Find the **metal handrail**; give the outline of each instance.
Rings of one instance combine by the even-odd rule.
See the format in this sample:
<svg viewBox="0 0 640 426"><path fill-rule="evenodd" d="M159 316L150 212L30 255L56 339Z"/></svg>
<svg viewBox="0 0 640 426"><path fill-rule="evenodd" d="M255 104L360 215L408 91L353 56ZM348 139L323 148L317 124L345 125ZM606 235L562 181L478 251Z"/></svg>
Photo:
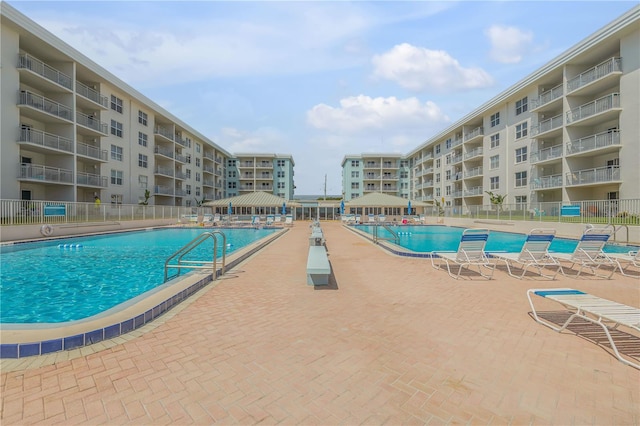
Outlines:
<svg viewBox="0 0 640 426"><path fill-rule="evenodd" d="M380 240L385 240L394 241L395 245L399 243L399 238L395 231L392 230L388 225L384 224L375 224L373 230L373 238L375 243L376 243ZM378 232L378 227L381 226L385 228L393 237L394 238L383 238L379 237Z"/></svg>
<svg viewBox="0 0 640 426"><path fill-rule="evenodd" d="M209 232L205 232L192 240L166 259L164 267L164 282L168 282L168 269L173 268L178 270L177 274L171 278L179 276L181 269L185 268L196 269L212 269L213 280L217 278L216 272L217 270L217 257L216 257L218 242L216 235L221 235L223 243L222 252L222 258L221 275L225 273L226 255L226 237L223 232L217 230ZM204 242L207 238L212 238L214 243L212 257L212 261L197 260L193 261L182 260L183 257ZM168 265L170 261L177 258L177 264Z"/></svg>

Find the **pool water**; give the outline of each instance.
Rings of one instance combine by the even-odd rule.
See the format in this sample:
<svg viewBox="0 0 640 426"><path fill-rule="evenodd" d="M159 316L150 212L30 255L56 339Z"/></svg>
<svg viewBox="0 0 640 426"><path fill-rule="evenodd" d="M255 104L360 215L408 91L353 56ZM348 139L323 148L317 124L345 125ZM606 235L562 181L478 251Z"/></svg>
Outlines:
<svg viewBox="0 0 640 426"><path fill-rule="evenodd" d="M462 234L465 228L436 225L412 226L394 226L390 227L398 234L399 240L398 245L415 252L450 251L457 251ZM527 236L523 234L495 231L490 231L485 250L489 252L520 252ZM550 246L549 252L569 253L573 252L578 242L577 240L555 237ZM625 253L631 250L637 250L637 247L613 244L606 244L604 251L614 253ZM380 227L377 234L381 238L388 238L392 235L384 227ZM373 226L363 225L357 228L373 235Z"/></svg>
<svg viewBox="0 0 640 426"><path fill-rule="evenodd" d="M164 266L166 259L179 249L205 231L194 228L172 228L86 237L82 237L43 242L9 245L0 248L0 323L58 323L86 318L102 312L163 284L164 278ZM274 229L249 229L224 229L227 246L226 255L273 233ZM194 260L211 260L214 242L210 238L184 258ZM222 239L218 238L218 258L222 253ZM169 275L175 275L177 269L171 269Z"/></svg>

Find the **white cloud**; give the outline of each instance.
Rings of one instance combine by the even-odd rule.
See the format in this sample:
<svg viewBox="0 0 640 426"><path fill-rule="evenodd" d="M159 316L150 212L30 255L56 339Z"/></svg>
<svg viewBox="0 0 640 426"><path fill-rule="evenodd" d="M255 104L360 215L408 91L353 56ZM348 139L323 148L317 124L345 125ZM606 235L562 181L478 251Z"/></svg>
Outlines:
<svg viewBox="0 0 640 426"><path fill-rule="evenodd" d="M248 131L230 127L221 128L221 135L213 138L218 144L225 147L229 152L236 153L282 153L285 145L285 139L281 133L276 129L268 127L259 128L253 131Z"/></svg>
<svg viewBox="0 0 640 426"><path fill-rule="evenodd" d="M440 123L448 121L448 117L442 113L438 106L429 101L424 103L414 97L403 99L392 97L385 98L381 97L373 98L363 95L341 99L339 107L334 107L324 104L315 105L312 109L307 112L307 122L315 128L340 132L355 133L373 130L411 129L420 128L436 122Z"/></svg>
<svg viewBox="0 0 640 426"><path fill-rule="evenodd" d="M376 55L371 59L374 66L373 76L394 81L402 87L415 91L423 91L429 89L434 89L442 91L481 88L489 86L494 83L491 76L482 69L477 67L465 68L454 58L445 51L439 50L431 50L414 46L407 43L403 43L395 46L390 50L380 55Z"/></svg>
<svg viewBox="0 0 640 426"><path fill-rule="evenodd" d="M495 25L485 31L485 34L489 39L491 43L491 50L490 54L491 58L500 63L519 63L522 59L524 54L531 50L533 39L533 34L528 31L524 31L515 27L510 27Z"/></svg>

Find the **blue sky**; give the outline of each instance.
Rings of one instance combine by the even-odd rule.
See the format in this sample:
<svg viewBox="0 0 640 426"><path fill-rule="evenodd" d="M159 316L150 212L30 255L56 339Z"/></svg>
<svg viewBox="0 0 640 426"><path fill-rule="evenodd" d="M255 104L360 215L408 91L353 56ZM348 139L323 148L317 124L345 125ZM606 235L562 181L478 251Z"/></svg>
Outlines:
<svg viewBox="0 0 640 426"><path fill-rule="evenodd" d="M636 5L638 1L447 1L443 2L321 1L258 2L186 1L8 1L14 7L227 150L234 153L263 152L293 155L295 163L296 195L323 194L327 175L326 194L341 194L341 161L346 154L377 152L405 154Z"/></svg>

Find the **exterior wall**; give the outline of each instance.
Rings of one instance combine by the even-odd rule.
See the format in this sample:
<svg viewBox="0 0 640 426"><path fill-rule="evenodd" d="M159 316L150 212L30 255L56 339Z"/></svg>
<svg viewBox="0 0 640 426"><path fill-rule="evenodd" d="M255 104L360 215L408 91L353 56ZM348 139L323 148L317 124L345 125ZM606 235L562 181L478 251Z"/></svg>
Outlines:
<svg viewBox="0 0 640 426"><path fill-rule="evenodd" d="M345 202L372 192L381 192L397 196L408 198L410 193L410 175L409 160L398 154L386 154L373 154L351 155L345 156L342 163L343 173L343 195Z"/></svg>
<svg viewBox="0 0 640 426"><path fill-rule="evenodd" d="M268 192L288 200L293 199L295 187L294 182L294 162L292 157L288 155L258 153L254 154L237 154L227 160L227 172L226 176L227 182L227 195L231 197L251 192L260 191Z"/></svg>

